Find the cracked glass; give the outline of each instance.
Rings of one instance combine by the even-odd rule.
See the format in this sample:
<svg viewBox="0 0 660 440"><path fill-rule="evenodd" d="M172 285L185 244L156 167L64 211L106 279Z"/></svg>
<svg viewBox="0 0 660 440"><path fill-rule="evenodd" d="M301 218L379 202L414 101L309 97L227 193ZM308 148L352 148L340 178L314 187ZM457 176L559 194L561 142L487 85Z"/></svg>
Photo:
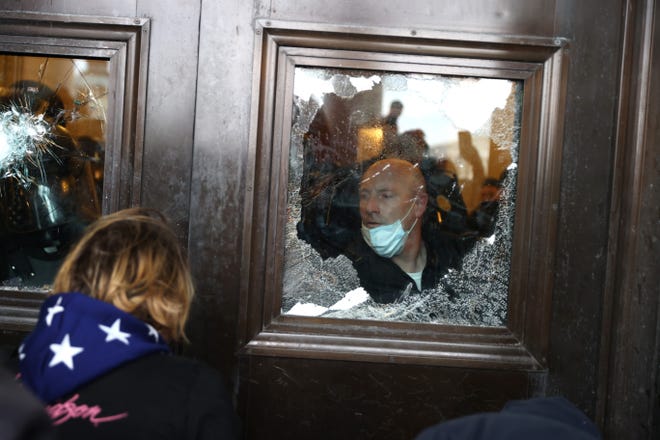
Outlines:
<svg viewBox="0 0 660 440"><path fill-rule="evenodd" d="M506 324L522 99L522 81L494 78L306 67L295 67L292 124L290 144L285 251L281 313L286 315L481 326L502 326Z"/></svg>
<svg viewBox="0 0 660 440"><path fill-rule="evenodd" d="M5 288L31 288L48 289L65 254L85 226L100 216L102 208L106 135L106 115L109 74L109 60L0 54L0 285Z"/></svg>

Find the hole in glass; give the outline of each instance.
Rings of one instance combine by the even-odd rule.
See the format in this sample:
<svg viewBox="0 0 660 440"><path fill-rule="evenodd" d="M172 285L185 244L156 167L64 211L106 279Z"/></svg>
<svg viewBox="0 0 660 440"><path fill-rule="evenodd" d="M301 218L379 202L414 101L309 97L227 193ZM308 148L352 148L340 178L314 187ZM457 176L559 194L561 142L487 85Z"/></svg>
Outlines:
<svg viewBox="0 0 660 440"><path fill-rule="evenodd" d="M294 77L294 95L290 149L282 313L289 315L464 325L503 326L506 320L522 97L522 81L430 74L296 67Z"/></svg>
<svg viewBox="0 0 660 440"><path fill-rule="evenodd" d="M5 287L47 289L71 243L76 239L83 228L101 214L102 205L106 133L105 129L109 72L109 62L104 60L48 57L2 54L0 58L0 284Z"/></svg>

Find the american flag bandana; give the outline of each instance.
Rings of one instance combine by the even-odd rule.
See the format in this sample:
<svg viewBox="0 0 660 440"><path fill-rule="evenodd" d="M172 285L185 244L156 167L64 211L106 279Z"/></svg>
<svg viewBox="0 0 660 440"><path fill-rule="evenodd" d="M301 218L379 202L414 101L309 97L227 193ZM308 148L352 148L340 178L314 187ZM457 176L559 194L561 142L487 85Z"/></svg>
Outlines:
<svg viewBox="0 0 660 440"><path fill-rule="evenodd" d="M47 404L70 393L82 385L126 362L157 352L169 352L169 348L155 328L110 304L79 293L64 293L51 296L43 302L36 327L25 339L19 348L19 366L22 382Z"/></svg>

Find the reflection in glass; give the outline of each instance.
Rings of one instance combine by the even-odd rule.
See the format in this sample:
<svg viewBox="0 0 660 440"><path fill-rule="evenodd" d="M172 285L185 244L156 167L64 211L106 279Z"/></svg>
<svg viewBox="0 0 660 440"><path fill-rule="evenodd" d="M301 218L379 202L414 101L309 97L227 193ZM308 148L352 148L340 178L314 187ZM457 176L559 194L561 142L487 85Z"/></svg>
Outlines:
<svg viewBox="0 0 660 440"><path fill-rule="evenodd" d="M282 313L294 315L472 325L498 326L505 325L514 209L522 91L521 81L426 74L411 74L296 67L294 81L294 101L290 156ZM397 260L408 251L393 254L378 250L373 241L391 240L404 233L404 249L408 249L417 229L421 238L415 267ZM387 216L384 198L400 196L400 204ZM402 183L411 172L421 176L421 185L406 186ZM409 164L413 171L401 171L400 164Z"/></svg>
<svg viewBox="0 0 660 440"><path fill-rule="evenodd" d="M66 251L84 227L100 215L102 202L108 77L108 61L0 54L0 286L17 288L48 288Z"/></svg>

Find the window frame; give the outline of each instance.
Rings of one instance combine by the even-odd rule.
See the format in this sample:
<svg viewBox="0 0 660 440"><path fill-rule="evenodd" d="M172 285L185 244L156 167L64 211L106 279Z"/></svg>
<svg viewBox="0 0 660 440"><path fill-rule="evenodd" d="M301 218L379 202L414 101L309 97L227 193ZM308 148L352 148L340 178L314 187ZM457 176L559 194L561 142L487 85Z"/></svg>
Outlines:
<svg viewBox="0 0 660 440"><path fill-rule="evenodd" d="M566 40L479 34L457 34L427 31L409 31L259 20L256 24L256 37L253 85L253 106L246 183L239 341L242 354L246 355L424 364L468 367L537 370L545 368L549 339L559 192L565 90L566 89ZM286 217L288 166L293 89L293 70L298 66L383 70L391 69L416 73L437 72L439 68L446 74L521 79L524 85L516 196L516 206L509 289L507 324L501 327L485 327L301 317L280 314L284 265L284 229Z"/></svg>
<svg viewBox="0 0 660 440"><path fill-rule="evenodd" d="M110 74L108 100L102 209L103 214L139 204L142 169L146 92L150 28L150 20L146 18L80 16L4 11L0 14L0 53L16 55L69 57L74 58L94 58L108 61ZM47 293L45 289L33 287L19 288L0 286L0 328L13 331L29 331L36 322L40 305Z"/></svg>

